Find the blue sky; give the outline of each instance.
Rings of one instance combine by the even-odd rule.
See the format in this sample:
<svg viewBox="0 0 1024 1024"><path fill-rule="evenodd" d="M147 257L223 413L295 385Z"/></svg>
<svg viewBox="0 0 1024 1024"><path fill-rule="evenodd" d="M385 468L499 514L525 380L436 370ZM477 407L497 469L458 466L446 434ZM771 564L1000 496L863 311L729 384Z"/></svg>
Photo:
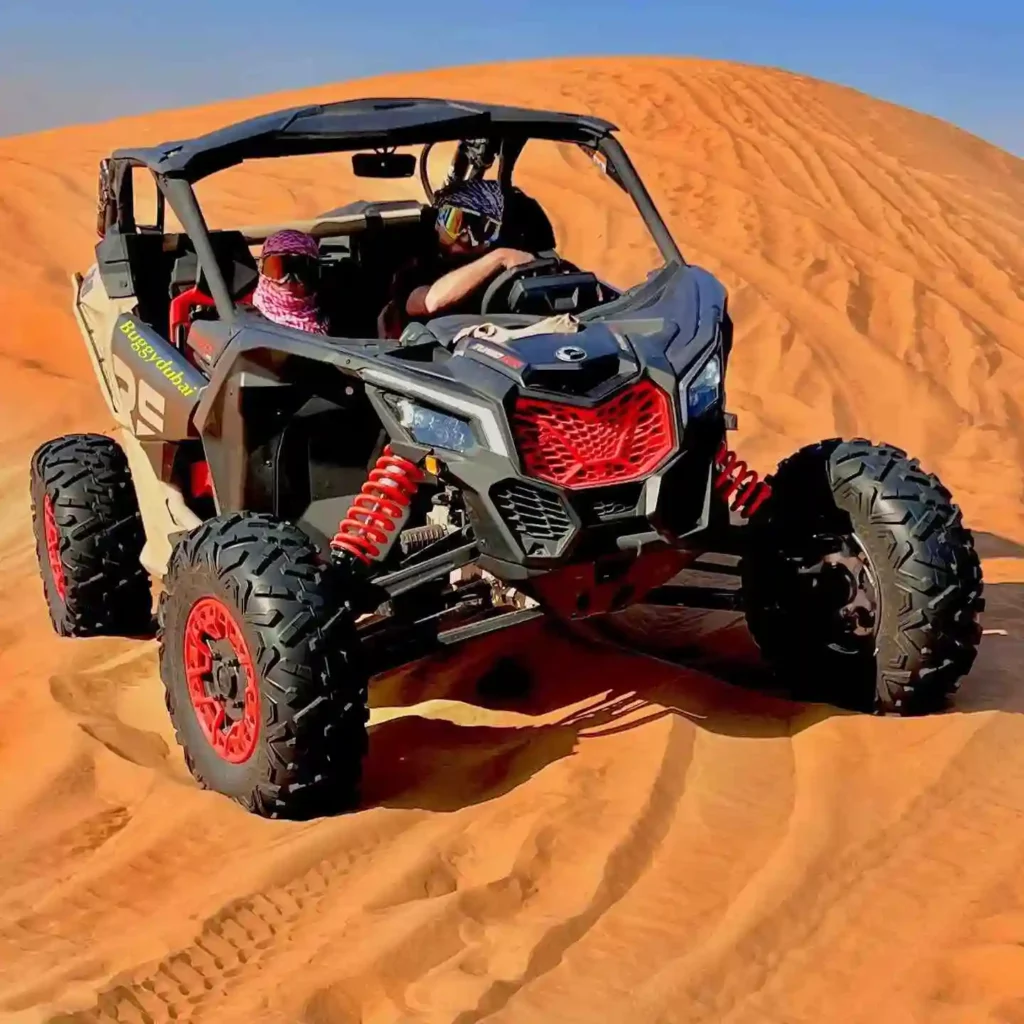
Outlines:
<svg viewBox="0 0 1024 1024"><path fill-rule="evenodd" d="M395 71L531 57L611 53L662 54L698 56L780 67L832 81L947 119L1024 157L1024 2L931 0L862 0L854 5L835 0L586 0L519 0L466 4L403 0L173 0L169 3L123 0L0 0L0 135Z"/></svg>

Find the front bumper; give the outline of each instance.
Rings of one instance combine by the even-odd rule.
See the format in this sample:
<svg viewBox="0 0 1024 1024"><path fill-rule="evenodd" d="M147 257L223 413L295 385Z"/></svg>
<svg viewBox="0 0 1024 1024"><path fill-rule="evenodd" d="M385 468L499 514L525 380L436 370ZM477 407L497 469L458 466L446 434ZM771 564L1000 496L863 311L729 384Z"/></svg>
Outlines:
<svg viewBox="0 0 1024 1024"><path fill-rule="evenodd" d="M517 563L539 572L568 564L593 561L620 553L635 537L675 544L708 527L712 511L711 485L714 457L721 435L721 429L686 438L686 445L661 470L641 481L581 490L561 489L524 476L509 476L495 481L486 492L466 495L475 532L484 554L505 563Z"/></svg>

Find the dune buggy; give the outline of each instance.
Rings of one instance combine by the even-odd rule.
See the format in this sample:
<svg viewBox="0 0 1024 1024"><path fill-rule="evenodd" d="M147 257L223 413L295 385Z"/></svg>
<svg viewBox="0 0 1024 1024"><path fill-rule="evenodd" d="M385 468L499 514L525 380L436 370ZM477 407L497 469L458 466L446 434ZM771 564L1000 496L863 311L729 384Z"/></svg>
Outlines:
<svg viewBox="0 0 1024 1024"><path fill-rule="evenodd" d="M82 433L47 441L32 457L31 492L41 574L52 623L61 636L153 634L152 580L161 583L155 626L169 714L194 778L264 816L309 816L354 805L368 742L367 686L371 675L431 649L548 614L567 622L607 616L636 603L715 603L672 581L713 552L741 579L738 604L761 651L784 680L813 679L855 691L877 713L914 714L940 705L970 669L980 638L982 575L970 534L943 484L897 447L831 438L800 449L763 481L728 449L725 377L734 336L724 287L710 273L687 263L609 123L596 117L433 99L368 99L286 110L165 146L118 150L100 165L97 261L74 281L74 312L120 439ZM377 336L376 319L397 261L434 243L427 153L438 143L455 145L447 181L494 175L508 194L503 240L539 256L490 282L476 312L412 323L395 340ZM560 256L550 215L512 179L520 156L538 138L580 148L633 204L660 255L654 273L620 289ZM203 178L252 159L349 152L357 177L421 177L424 199L354 202L301 222L235 229L209 228L193 188ZM340 330L323 337L270 323L249 304L258 273L253 248L282 226L299 227L320 240L323 295L338 297ZM156 181L155 223L137 224L132 193L141 172ZM164 228L169 206L182 230Z"/></svg>

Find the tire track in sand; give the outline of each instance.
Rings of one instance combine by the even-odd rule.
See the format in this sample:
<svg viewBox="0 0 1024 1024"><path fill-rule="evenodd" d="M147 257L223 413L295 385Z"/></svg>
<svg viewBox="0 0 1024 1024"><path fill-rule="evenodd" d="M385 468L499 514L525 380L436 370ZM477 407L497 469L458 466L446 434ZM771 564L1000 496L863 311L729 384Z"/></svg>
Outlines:
<svg viewBox="0 0 1024 1024"><path fill-rule="evenodd" d="M381 846L409 836L409 823L396 819L389 825L351 838L347 821L330 844L311 831L308 842L310 853L302 854L303 842L289 853L287 874L312 855L316 862L283 882L230 900L202 921L192 941L155 962L114 976L98 993L93 1007L55 1016L51 1024L105 1024L130 1022L144 1024L191 1019L207 1010L206 1004L245 983L247 977L266 968L267 961L286 953L299 931L323 913L325 899L345 881L352 870ZM203 851L206 858L213 858L212 850Z"/></svg>

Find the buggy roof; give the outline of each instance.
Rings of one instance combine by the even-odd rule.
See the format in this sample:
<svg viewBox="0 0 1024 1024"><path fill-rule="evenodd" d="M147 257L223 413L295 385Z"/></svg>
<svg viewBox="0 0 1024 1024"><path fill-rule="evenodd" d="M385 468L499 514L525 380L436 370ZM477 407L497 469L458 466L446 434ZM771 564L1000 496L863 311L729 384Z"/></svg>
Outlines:
<svg viewBox="0 0 1024 1024"><path fill-rule="evenodd" d="M618 128L605 120L585 115L432 98L364 98L326 104L295 107L249 119L193 139L164 143L153 147L118 149L112 158L140 164L158 174L195 181L249 159L427 143L510 134L593 145Z"/></svg>

